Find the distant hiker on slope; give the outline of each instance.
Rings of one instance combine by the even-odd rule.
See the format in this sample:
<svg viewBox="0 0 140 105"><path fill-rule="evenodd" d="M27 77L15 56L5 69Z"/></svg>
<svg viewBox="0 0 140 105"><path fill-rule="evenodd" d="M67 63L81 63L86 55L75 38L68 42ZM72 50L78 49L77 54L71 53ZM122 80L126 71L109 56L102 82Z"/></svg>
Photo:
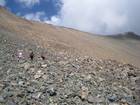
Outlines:
<svg viewBox="0 0 140 105"><path fill-rule="evenodd" d="M41 55L42 60L45 60L45 54L43 52Z"/></svg>
<svg viewBox="0 0 140 105"><path fill-rule="evenodd" d="M31 61L33 61L34 55L33 51L32 53L31 51L30 56Z"/></svg>
<svg viewBox="0 0 140 105"><path fill-rule="evenodd" d="M24 58L23 57L23 54L21 53L19 53L17 57L20 59Z"/></svg>

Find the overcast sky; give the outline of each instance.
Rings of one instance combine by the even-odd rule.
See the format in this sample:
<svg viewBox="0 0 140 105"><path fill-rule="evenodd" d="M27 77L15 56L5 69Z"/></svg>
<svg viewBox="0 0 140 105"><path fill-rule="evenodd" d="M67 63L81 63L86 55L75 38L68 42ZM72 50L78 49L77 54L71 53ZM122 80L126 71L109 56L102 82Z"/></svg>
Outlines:
<svg viewBox="0 0 140 105"><path fill-rule="evenodd" d="M7 8L8 10L17 15L25 18L30 20L34 20L48 23L60 26L63 26L80 30L96 34L116 34L131 31L135 32L135 33L140 35L140 0L0 0L0 5L1 5Z"/></svg>

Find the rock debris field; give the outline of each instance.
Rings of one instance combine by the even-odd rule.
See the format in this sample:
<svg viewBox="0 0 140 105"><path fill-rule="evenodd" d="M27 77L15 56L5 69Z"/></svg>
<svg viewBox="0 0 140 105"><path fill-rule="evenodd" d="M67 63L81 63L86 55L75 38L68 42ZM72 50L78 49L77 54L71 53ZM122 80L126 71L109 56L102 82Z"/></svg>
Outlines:
<svg viewBox="0 0 140 105"><path fill-rule="evenodd" d="M7 33L1 31L0 34L0 105L140 105L140 69L133 66L129 64L125 64L118 62L114 60L101 60L93 59L86 57L71 57L63 53L59 53L43 49L15 36L8 35ZM30 61L29 54L31 48L35 53L35 59L32 61ZM23 58L24 59L20 60L16 57L19 51L23 53ZM45 52L46 58L44 62L40 57L41 52Z"/></svg>

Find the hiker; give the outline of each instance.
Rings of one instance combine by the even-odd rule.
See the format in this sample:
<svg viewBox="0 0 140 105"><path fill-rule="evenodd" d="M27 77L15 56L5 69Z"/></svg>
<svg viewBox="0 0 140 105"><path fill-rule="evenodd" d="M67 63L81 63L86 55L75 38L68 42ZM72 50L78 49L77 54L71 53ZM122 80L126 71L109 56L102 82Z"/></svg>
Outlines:
<svg viewBox="0 0 140 105"><path fill-rule="evenodd" d="M21 53L19 53L18 56L19 59L22 59L23 58L23 54Z"/></svg>
<svg viewBox="0 0 140 105"><path fill-rule="evenodd" d="M32 53L31 51L30 56L31 61L33 61L34 55L33 51Z"/></svg>
<svg viewBox="0 0 140 105"><path fill-rule="evenodd" d="M43 52L41 55L42 60L45 60L45 56Z"/></svg>

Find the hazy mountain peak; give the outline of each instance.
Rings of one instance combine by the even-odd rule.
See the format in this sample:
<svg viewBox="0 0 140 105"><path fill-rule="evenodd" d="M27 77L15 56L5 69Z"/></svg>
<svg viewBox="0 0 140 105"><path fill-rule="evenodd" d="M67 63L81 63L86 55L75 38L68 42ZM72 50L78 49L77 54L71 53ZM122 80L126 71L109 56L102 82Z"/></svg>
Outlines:
<svg viewBox="0 0 140 105"><path fill-rule="evenodd" d="M106 36L111 38L118 39L123 39L121 40L126 39L131 39L140 40L140 36L135 34L134 32L125 32L124 34L120 34L112 35L108 35Z"/></svg>
<svg viewBox="0 0 140 105"><path fill-rule="evenodd" d="M140 39L140 36L137 35L133 32L128 32L124 33L124 37L125 36L128 38L136 39Z"/></svg>

